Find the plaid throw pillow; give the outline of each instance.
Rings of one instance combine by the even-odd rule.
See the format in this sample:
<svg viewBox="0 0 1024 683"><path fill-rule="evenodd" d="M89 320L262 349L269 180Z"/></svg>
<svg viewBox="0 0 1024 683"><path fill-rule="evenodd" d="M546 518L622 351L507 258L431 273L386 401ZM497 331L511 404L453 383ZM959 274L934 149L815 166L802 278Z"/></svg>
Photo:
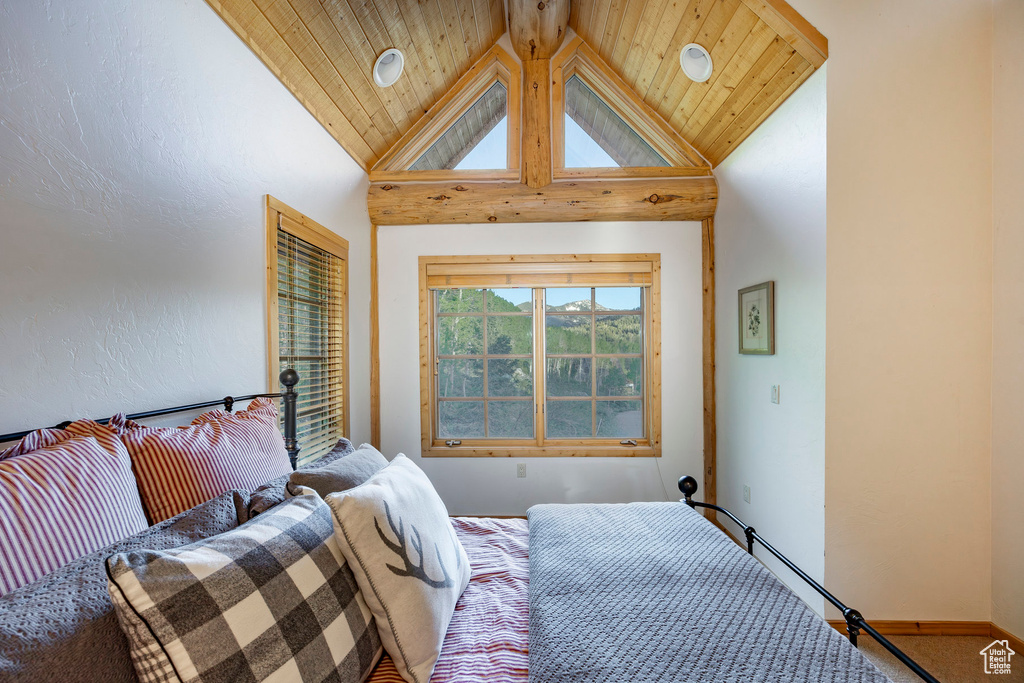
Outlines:
<svg viewBox="0 0 1024 683"><path fill-rule="evenodd" d="M129 644L137 674L143 683L164 682L277 681L362 682L381 655L381 645L370 612L333 537L331 511L315 494L295 497L236 529L196 543L165 551L138 550L114 555L107 559L108 589Z"/></svg>

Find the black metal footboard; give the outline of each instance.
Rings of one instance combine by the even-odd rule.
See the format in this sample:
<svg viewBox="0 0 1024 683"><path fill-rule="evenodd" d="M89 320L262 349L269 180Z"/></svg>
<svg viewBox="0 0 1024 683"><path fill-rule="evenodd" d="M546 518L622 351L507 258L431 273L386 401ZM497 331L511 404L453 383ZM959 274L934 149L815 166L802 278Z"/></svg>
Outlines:
<svg viewBox="0 0 1024 683"><path fill-rule="evenodd" d="M866 632L923 680L932 683L940 682L916 662L882 635L869 624L858 610L848 607L760 536L753 527L747 525L731 512L719 506L692 500L692 496L698 491L697 480L691 476L684 476L678 480L678 486L684 497L683 501L692 508L701 507L721 512L742 528L745 535L748 553L753 555L755 542L762 546L820 594L842 613L846 621L849 640L856 647L858 635L861 630Z"/></svg>

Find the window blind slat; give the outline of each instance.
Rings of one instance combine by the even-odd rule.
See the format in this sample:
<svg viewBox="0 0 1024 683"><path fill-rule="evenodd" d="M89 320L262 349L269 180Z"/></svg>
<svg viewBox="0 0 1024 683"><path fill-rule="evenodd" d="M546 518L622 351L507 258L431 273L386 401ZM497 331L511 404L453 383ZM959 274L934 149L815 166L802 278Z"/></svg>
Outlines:
<svg viewBox="0 0 1024 683"><path fill-rule="evenodd" d="M300 462L307 462L325 453L344 435L344 331L345 260L299 238L279 227L277 235L278 257L278 298L279 362L282 369L292 367L300 374L299 397L297 404L297 435L300 449ZM282 217L282 224L289 224Z"/></svg>

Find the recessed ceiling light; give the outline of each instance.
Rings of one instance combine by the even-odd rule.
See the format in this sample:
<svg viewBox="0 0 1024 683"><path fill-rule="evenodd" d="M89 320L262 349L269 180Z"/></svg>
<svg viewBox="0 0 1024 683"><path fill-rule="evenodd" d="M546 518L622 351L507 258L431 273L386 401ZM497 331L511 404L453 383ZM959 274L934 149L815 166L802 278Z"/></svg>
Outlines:
<svg viewBox="0 0 1024 683"><path fill-rule="evenodd" d="M692 80L699 83L706 82L711 76L713 67L711 57L707 50L698 44L694 43L690 43L683 47L680 53L680 62L682 69L687 76Z"/></svg>
<svg viewBox="0 0 1024 683"><path fill-rule="evenodd" d="M404 56L400 50L392 48L387 50L379 56L374 65L373 70L373 78L376 84L381 87L388 87L394 84L402 74L404 66Z"/></svg>

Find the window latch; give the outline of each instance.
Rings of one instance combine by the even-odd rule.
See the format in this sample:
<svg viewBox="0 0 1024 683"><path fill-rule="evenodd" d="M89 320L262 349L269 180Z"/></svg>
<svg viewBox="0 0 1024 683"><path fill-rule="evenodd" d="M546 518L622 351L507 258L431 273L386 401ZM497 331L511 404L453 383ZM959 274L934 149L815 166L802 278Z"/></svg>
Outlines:
<svg viewBox="0 0 1024 683"><path fill-rule="evenodd" d="M628 439L620 441L620 445L631 446L635 447L636 445L637 447L637 441L633 439Z"/></svg>
<svg viewBox="0 0 1024 683"><path fill-rule="evenodd" d="M461 440L446 440L445 443L446 446L451 447L461 445Z"/></svg>

